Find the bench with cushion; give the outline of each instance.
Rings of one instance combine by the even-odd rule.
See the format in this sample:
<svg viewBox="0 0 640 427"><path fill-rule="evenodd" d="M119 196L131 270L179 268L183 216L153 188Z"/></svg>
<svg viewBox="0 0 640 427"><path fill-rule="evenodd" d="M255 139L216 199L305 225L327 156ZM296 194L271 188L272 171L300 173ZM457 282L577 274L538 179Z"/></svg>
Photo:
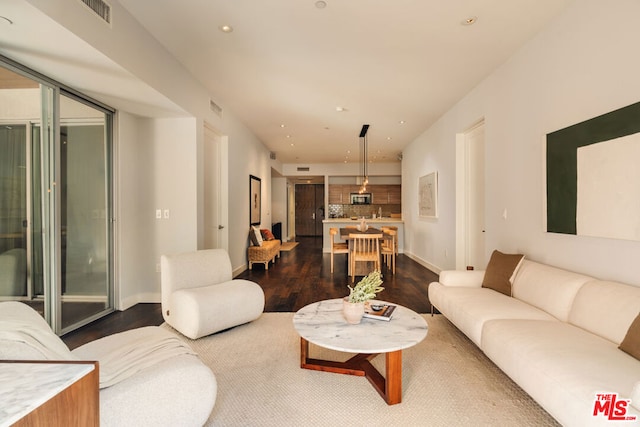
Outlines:
<svg viewBox="0 0 640 427"><path fill-rule="evenodd" d="M277 239L267 230L261 230L253 226L249 233L252 244L248 247L248 257L249 269L252 269L253 264L256 263L264 264L266 271L269 267L269 262L275 263L276 257L280 257L281 241Z"/></svg>

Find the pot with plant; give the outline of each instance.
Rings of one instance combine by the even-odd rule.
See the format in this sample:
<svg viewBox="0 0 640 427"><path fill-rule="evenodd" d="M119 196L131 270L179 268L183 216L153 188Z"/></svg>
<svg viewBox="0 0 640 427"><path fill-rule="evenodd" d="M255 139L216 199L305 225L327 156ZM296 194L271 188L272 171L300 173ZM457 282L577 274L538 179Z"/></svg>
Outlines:
<svg viewBox="0 0 640 427"><path fill-rule="evenodd" d="M377 296L375 295L385 289L381 285L383 282L381 273L378 269L370 273L357 283L354 287L348 286L350 292L348 296L344 298L343 307L343 315L349 324L359 324L365 312L365 303Z"/></svg>

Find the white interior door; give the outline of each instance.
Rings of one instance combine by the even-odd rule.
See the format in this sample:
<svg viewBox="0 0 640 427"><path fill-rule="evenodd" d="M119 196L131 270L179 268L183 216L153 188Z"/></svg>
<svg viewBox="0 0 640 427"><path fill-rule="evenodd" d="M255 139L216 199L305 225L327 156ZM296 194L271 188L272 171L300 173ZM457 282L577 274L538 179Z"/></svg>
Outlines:
<svg viewBox="0 0 640 427"><path fill-rule="evenodd" d="M224 217L222 195L222 186L224 179L224 169L222 159L224 155L222 137L211 128L205 124L204 131L204 227L204 249L215 249L220 248L227 249L225 242L226 231L226 221Z"/></svg>
<svg viewBox="0 0 640 427"><path fill-rule="evenodd" d="M466 219L467 225L466 242L466 266L472 266L476 269L484 269L486 265L485 252L485 166L484 158L485 152L484 121L465 133L465 141L467 156L467 187Z"/></svg>

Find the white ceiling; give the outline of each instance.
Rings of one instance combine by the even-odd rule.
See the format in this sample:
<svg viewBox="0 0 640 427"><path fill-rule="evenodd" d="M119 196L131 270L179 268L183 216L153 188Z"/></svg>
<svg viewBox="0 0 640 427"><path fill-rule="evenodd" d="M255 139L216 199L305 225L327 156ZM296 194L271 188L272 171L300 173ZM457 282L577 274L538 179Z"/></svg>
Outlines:
<svg viewBox="0 0 640 427"><path fill-rule="evenodd" d="M567 6L572 0L327 0L325 9L316 8L316 0L156 0L152 1L118 0L121 4L191 72L214 96L214 101L241 119L282 163L327 163L359 161L359 133L363 124L370 124L368 136L370 162L394 162L405 147ZM235 31L226 34L219 30L220 25L231 25ZM461 25L468 17L478 17L474 25ZM159 99L166 111L175 108L165 99ZM108 99L99 87L92 92ZM133 90L128 88L121 96L132 96ZM120 75L122 82L129 84L129 76ZM0 38L7 38L0 27Z"/></svg>

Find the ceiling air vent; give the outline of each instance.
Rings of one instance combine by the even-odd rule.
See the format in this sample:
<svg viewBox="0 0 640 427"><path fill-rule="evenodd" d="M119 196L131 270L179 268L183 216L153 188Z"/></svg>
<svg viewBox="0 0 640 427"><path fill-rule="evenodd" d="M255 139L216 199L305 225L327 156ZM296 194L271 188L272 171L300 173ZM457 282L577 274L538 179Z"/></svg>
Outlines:
<svg viewBox="0 0 640 427"><path fill-rule="evenodd" d="M310 170L310 168L308 167L297 167L297 171L300 172L309 172Z"/></svg>
<svg viewBox="0 0 640 427"><path fill-rule="evenodd" d="M276 160L276 153L274 152L270 152L270 159L272 160Z"/></svg>
<svg viewBox="0 0 640 427"><path fill-rule="evenodd" d="M111 26L111 6L103 0L80 0L82 3L98 15L102 19Z"/></svg>
<svg viewBox="0 0 640 427"><path fill-rule="evenodd" d="M210 108L214 113L220 117L222 117L222 107L221 107L212 100L210 100Z"/></svg>

